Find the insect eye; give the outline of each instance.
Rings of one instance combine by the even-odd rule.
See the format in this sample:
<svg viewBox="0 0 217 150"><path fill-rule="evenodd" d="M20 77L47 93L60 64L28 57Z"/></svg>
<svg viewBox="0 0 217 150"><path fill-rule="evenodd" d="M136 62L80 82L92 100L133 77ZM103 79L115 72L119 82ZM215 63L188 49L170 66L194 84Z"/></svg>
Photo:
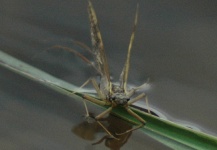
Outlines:
<svg viewBox="0 0 217 150"><path fill-rule="evenodd" d="M125 99L128 101L131 99L129 98Z"/></svg>

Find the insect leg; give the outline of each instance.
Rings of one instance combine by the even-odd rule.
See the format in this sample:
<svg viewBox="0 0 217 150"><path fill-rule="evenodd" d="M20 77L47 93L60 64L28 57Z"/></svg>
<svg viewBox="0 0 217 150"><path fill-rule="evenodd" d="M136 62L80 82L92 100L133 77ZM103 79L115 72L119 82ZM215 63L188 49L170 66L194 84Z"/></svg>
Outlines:
<svg viewBox="0 0 217 150"><path fill-rule="evenodd" d="M91 80L93 85L93 86L95 89L100 98L103 99L104 96L103 95L99 88L95 79L93 78L89 78L86 82L81 85L77 90L73 92L73 94L77 93L80 89L87 85ZM97 103L100 105L105 105L105 103L98 102L100 101L96 99L94 101L93 98L94 97L88 97L86 94L86 98L84 98L83 101L86 112L86 117L89 117L89 112L87 106L86 101L85 99L89 100L91 101L92 99L92 102Z"/></svg>
<svg viewBox="0 0 217 150"><path fill-rule="evenodd" d="M145 98L145 100L148 111L149 114L151 114L151 113L148 101L147 95L144 93L142 93L133 99L129 101L128 102L127 104L128 106L137 101L143 98L144 96Z"/></svg>
<svg viewBox="0 0 217 150"><path fill-rule="evenodd" d="M145 93L141 93L141 94L129 101L128 100L127 106L128 106L137 101L141 99L147 95Z"/></svg>
<svg viewBox="0 0 217 150"><path fill-rule="evenodd" d="M88 100L99 105L103 105L102 106L106 105L106 102L104 101L100 101L100 100L90 96L86 94L82 96L84 97L83 98L84 102L83 100L85 108L87 115L85 116L89 117L89 112L87 107L86 100Z"/></svg>
<svg viewBox="0 0 217 150"><path fill-rule="evenodd" d="M77 93L77 92L85 86L90 82L90 79L89 79L81 85L77 90L72 93L73 94ZM85 99L83 99L83 101L86 113L86 117L89 117L90 116L89 113L87 105Z"/></svg>
<svg viewBox="0 0 217 150"><path fill-rule="evenodd" d="M148 110L148 113L151 114L151 113L148 100L147 96L145 96L146 105Z"/></svg>
<svg viewBox="0 0 217 150"><path fill-rule="evenodd" d="M126 131L122 133L115 133L118 135L122 135L133 131L138 129L142 127L146 124L146 121L134 112L127 106L125 108L130 115L131 115L141 122L141 125L139 125L136 127L132 129Z"/></svg>
<svg viewBox="0 0 217 150"><path fill-rule="evenodd" d="M148 80L144 83L141 85L137 87L135 87L128 91L127 93L129 97L131 96L137 91L141 89L146 85L146 86L149 85L149 77Z"/></svg>
<svg viewBox="0 0 217 150"><path fill-rule="evenodd" d="M106 110L100 114L98 115L94 118L99 125L104 129L107 134L113 138L118 139L112 135L110 131L108 131L104 125L98 120L102 118L105 116L105 115L110 113L113 108L112 106L110 107ZM88 95L84 95L83 98L95 103L99 104L100 105L112 105L110 104L109 104L105 101L99 101L99 100Z"/></svg>
<svg viewBox="0 0 217 150"><path fill-rule="evenodd" d="M97 116L95 118L98 124L104 129L107 134L113 138L119 140L117 138L113 136L111 132L109 131L108 130L108 129L98 120L102 118L107 114L108 114L112 111L113 107L112 106L110 107L106 110Z"/></svg>
<svg viewBox="0 0 217 150"><path fill-rule="evenodd" d="M100 99L104 100L104 102L106 98L105 94L103 94L99 87L99 86L95 78L92 78L91 80L94 87Z"/></svg>
<svg viewBox="0 0 217 150"><path fill-rule="evenodd" d="M99 105L105 106L103 105L110 105L110 102L100 100L90 96L86 94L82 96L84 97L83 98Z"/></svg>
<svg viewBox="0 0 217 150"><path fill-rule="evenodd" d="M80 88L81 89L89 83L91 79L89 78L88 80L83 83L80 87L73 92L72 93L74 94L78 92L79 92Z"/></svg>
<svg viewBox="0 0 217 150"><path fill-rule="evenodd" d="M84 101L84 105L87 113L86 118L89 123L88 119L89 120L91 118L91 119L95 119L98 123L101 127L102 126L101 123L98 122L95 117L93 117L95 118L91 117L90 116L87 108L86 101L84 100L88 100L99 105L105 106L103 105L108 105L110 104L105 101L100 101L100 100L90 96L86 94L84 94L83 97Z"/></svg>

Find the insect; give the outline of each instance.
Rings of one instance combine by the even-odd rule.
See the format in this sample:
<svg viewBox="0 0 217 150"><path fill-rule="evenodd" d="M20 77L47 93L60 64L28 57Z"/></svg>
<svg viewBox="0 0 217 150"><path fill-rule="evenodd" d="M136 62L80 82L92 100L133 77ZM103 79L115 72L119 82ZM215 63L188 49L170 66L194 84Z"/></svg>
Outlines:
<svg viewBox="0 0 217 150"><path fill-rule="evenodd" d="M141 122L141 124L133 128L122 133L116 133L116 135L122 135L143 127L147 122L129 108L130 105L139 100L145 97L147 105L147 101L148 102L146 94L142 93L135 97L131 98L137 90L139 90L144 84L138 87L135 87L131 89L128 89L127 84L128 75L130 64L130 58L133 41L134 41L135 31L138 19L138 11L139 7L137 3L137 6L133 28L133 30L130 39L126 61L120 76L120 80L119 84L112 83L110 78L108 62L105 54L104 47L96 15L95 11L92 4L90 0L88 0L88 11L90 23L90 30L93 49L89 50L93 55L95 63L91 65L95 68L95 69L100 75L100 83L97 83L97 80L95 78L91 78L83 84L80 88L81 88L90 82L92 82L93 86L95 89L99 99L93 97L86 94L83 95L83 99L91 101L100 105L105 105L110 106L109 108L100 114L93 118L97 121L97 122L112 138L116 138L111 132L107 130L105 126L99 120L111 112L114 107L118 107L120 106L125 108L127 112ZM91 64L84 56L77 52L75 53L85 61ZM85 103L86 110L88 114L88 111Z"/></svg>

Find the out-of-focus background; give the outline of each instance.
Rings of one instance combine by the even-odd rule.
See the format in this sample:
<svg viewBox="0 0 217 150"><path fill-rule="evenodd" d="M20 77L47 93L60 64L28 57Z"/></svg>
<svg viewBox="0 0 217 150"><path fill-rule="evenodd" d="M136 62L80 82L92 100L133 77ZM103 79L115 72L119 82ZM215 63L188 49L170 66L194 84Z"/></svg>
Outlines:
<svg viewBox="0 0 217 150"><path fill-rule="evenodd" d="M170 0L162 1L148 1L138 0L139 6L139 20L135 40L133 45L129 78L129 85L140 85L150 79L150 89L146 91L148 95L150 106L165 114L168 119L183 124L191 125L209 134L217 135L217 121L216 117L217 111L217 59L217 1L174 1ZM5 52L23 61L41 69L57 77L79 86L91 76L95 75L94 70L83 62L77 57L70 53L59 49L48 49L55 45L62 45L74 48L91 59L89 54L74 44L71 40L77 40L91 46L87 8L87 1L74 0L68 1L52 0L24 1L7 0L1 1L0 12L0 49ZM82 117L85 113L82 103L57 93L39 84L24 78L10 71L0 67L0 149L20 149L105 149L106 142L92 146L93 142L99 140L98 134L94 140L85 140L79 137L71 131L83 121ZM99 1L93 0L93 4L98 18L112 77L117 81L125 60L133 23L137 2L133 0L124 0L120 1L112 0L103 0ZM163 145L149 138L139 131L135 131L121 148L128 149L145 147L149 149L162 149ZM91 112L96 114L103 111L89 105Z"/></svg>

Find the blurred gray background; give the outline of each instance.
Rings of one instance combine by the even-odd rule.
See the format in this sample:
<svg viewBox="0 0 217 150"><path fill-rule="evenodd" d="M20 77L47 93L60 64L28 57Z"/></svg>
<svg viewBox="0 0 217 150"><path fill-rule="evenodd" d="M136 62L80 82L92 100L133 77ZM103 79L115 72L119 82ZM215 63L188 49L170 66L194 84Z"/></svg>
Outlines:
<svg viewBox="0 0 217 150"><path fill-rule="evenodd" d="M150 79L151 88L147 91L150 105L164 114L172 121L195 126L204 132L215 135L217 134L217 91L217 50L217 1L213 0L207 1L185 0L179 1L167 0L163 1L139 0L139 20L132 52L129 85L140 85ZM62 45L74 48L91 59L89 54L72 43L71 39L77 40L91 46L87 8L87 1L75 0L68 1L52 0L27 1L3 0L0 4L0 49L5 52L23 61L39 68L57 77L79 86L91 76L95 75L94 70L83 62L77 57L68 52L55 49L45 51L50 47L56 45ZM78 143L76 149L101 149L106 147L102 144L98 146L91 146L91 142L80 139L70 131L73 126L83 121L82 116L85 112L82 104L31 81L0 67L0 116L1 120L0 127L0 149L43 149L72 149L76 147L74 143ZM98 1L92 0L98 18L112 77L117 81L125 60L135 14L137 1L131 0L102 0ZM125 149L139 148L145 146L149 149L157 149L163 145L148 138L137 130L123 147ZM96 113L102 111L90 106L90 110ZM143 141L144 137L147 143Z"/></svg>

